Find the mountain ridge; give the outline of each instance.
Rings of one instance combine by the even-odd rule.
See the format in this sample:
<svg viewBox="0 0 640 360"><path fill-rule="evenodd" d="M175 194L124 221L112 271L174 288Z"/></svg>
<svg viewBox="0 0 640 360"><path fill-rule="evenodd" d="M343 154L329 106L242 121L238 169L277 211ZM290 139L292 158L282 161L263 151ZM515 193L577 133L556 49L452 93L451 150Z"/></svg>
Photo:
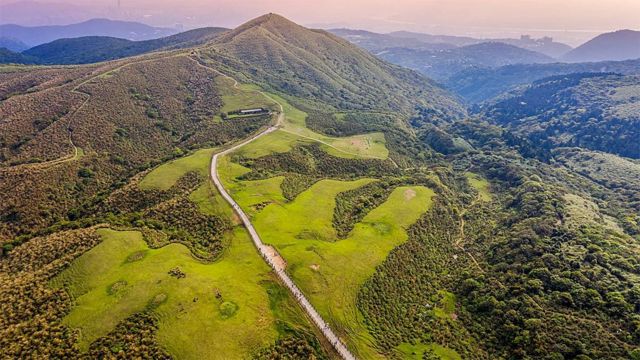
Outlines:
<svg viewBox="0 0 640 360"><path fill-rule="evenodd" d="M324 30L308 29L294 23L279 15L271 13L255 18L220 36L202 49L218 61L226 62L238 71L282 92L303 97L313 97L337 107L374 108L396 109L407 113L414 109L407 99L424 98L425 103L445 105L439 110L443 114L448 112L461 114L465 112L451 96L432 81L411 71L386 62L345 40ZM380 93L379 88L392 90L386 94ZM421 87L432 91L419 92Z"/></svg>
<svg viewBox="0 0 640 360"><path fill-rule="evenodd" d="M631 60L640 58L640 31L626 29L599 35L567 53L562 59L571 62L615 61Z"/></svg>
<svg viewBox="0 0 640 360"><path fill-rule="evenodd" d="M84 36L108 36L140 41L147 40L173 35L177 33L175 29L153 27L142 23L129 21L112 20L103 18L95 18L83 22L66 25L28 26L24 26L13 24L8 24L0 25L0 36L16 39L31 47L39 45L63 38L74 38Z"/></svg>
<svg viewBox="0 0 640 360"><path fill-rule="evenodd" d="M229 29L209 27L191 30L166 37L156 39L140 41L132 41L119 38L99 36L91 36L57 40L28 49L21 54L37 59L37 63L50 65L67 64L85 64L118 59L142 54L160 50L167 50L183 48L201 45L212 40Z"/></svg>

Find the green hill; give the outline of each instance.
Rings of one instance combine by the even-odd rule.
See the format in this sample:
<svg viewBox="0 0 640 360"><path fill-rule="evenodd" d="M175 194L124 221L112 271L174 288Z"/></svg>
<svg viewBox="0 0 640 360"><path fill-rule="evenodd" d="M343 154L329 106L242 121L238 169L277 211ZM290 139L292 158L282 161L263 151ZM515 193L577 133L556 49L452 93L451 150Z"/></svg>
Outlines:
<svg viewBox="0 0 640 360"><path fill-rule="evenodd" d="M459 115L465 111L447 93L430 81L413 72L382 61L342 39L325 31L306 29L276 14L269 14L253 20L221 36L201 51L203 55L223 64L240 76L262 84L268 88L282 93L328 104L339 109L378 110L388 110L410 113L418 103L432 109L443 118Z"/></svg>

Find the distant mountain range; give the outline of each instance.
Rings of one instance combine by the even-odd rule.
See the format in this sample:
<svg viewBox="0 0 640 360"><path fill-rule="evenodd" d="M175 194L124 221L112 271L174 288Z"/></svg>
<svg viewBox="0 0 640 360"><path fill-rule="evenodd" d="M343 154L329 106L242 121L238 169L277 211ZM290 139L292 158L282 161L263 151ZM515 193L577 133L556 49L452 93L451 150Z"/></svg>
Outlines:
<svg viewBox="0 0 640 360"><path fill-rule="evenodd" d="M449 49L435 50L420 50L404 48L391 48L375 54L390 62L416 70L432 78L441 81L461 71L471 68L493 68L513 64L551 63L554 59L543 54L498 42L486 42Z"/></svg>
<svg viewBox="0 0 640 360"><path fill-rule="evenodd" d="M422 40L418 38L396 36L395 33L385 34L376 33L364 30L338 29L331 29L330 32L345 39L358 46L375 53L381 51L391 48L405 48L421 50L433 50L450 49L461 46L453 42L447 42L435 41L431 42Z"/></svg>
<svg viewBox="0 0 640 360"><path fill-rule="evenodd" d="M640 58L640 31L626 30L615 31L617 32L606 33L598 36L566 54L561 60L571 62L584 62L614 60L627 60Z"/></svg>
<svg viewBox="0 0 640 360"><path fill-rule="evenodd" d="M396 38L403 38L419 40L428 43L452 44L458 46L465 46L488 42L498 42L507 44L529 50L538 52L554 58L557 58L572 50L572 47L563 43L555 42L552 38L546 37L539 39L535 39L527 35L523 35L519 39L511 38L481 39L469 37L442 35L434 35L401 31L388 34Z"/></svg>
<svg viewBox="0 0 640 360"><path fill-rule="evenodd" d="M135 41L140 41L154 39L169 36L177 33L176 29L152 27L141 23L103 19L93 19L80 23L68 25L42 26L29 27L11 24L0 25L0 38L10 39L21 42L30 47L35 46L64 38L74 38L88 36L106 36L120 38Z"/></svg>
<svg viewBox="0 0 640 360"><path fill-rule="evenodd" d="M615 73L629 75L640 74L640 59L636 60L578 63L523 64L517 64L494 68L469 68L454 75L444 81L444 85L449 89L471 103L480 103L518 87L547 77L577 73Z"/></svg>
<svg viewBox="0 0 640 360"><path fill-rule="evenodd" d="M201 28L158 39L142 41L132 41L118 38L95 36L58 40L29 49L22 53L30 59L37 59L38 64L84 64L124 58L162 49L168 50L204 44L228 29L222 28Z"/></svg>
<svg viewBox="0 0 640 360"><path fill-rule="evenodd" d="M403 31L386 34L379 34L367 31L343 29L335 29L331 32L367 49L387 61L416 70L443 83L446 87L471 103L480 103L519 86L547 77L582 72L613 72L622 74L633 75L640 73L640 60L622 61L640 58L640 31L624 30L601 35L575 49L547 38L533 39L525 35L518 39L497 39L491 42L485 40L468 37L424 34Z"/></svg>
<svg viewBox="0 0 640 360"><path fill-rule="evenodd" d="M498 42L507 44L529 50L538 52L551 57L557 58L569 52L572 48L568 45L553 41L553 39L547 37L539 39L535 39L525 35L518 39L509 38L497 39L483 39L459 36L441 35L435 35L403 31L399 31L386 34L381 34L362 30L340 29L333 29L329 31L371 51L379 51L388 48L398 48L398 47L423 50L426 49L448 49L456 47L461 47L489 42Z"/></svg>

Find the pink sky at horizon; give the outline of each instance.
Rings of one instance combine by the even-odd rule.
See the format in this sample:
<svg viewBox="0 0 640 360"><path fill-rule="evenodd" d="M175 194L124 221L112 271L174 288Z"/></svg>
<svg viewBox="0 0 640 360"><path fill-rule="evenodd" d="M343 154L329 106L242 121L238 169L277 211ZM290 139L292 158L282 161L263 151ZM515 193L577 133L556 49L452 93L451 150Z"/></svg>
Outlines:
<svg viewBox="0 0 640 360"><path fill-rule="evenodd" d="M466 35L480 37L513 37L522 34L530 34L537 37L547 35L575 46L599 33L622 29L640 29L640 0L408 0L324 0L320 1L292 0L122 0L118 11L118 0L35 0L41 2L64 4L73 6L55 6L61 10L58 18L63 19L66 11L70 22L81 21L83 16L87 18L99 16L145 22L156 26L174 26L181 23L185 28L208 26L234 27L252 18L268 12L275 12L303 25L322 28L343 27L363 29L380 32L404 30L438 34ZM0 22L9 22L16 14L0 13ZM34 0L0 0L0 5L28 1ZM49 16L40 21L61 22Z"/></svg>

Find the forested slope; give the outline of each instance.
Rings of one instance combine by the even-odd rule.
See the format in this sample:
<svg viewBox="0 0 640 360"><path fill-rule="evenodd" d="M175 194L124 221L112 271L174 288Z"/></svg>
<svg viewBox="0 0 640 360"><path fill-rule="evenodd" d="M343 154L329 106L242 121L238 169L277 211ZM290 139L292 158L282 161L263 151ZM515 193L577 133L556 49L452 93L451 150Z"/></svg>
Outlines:
<svg viewBox="0 0 640 360"><path fill-rule="evenodd" d="M480 108L481 116L502 125L527 138L546 149L564 146L573 146L608 152L632 158L640 158L640 145L637 140L640 136L640 95L639 76L622 76L611 74L570 74L539 80L521 90Z"/></svg>

